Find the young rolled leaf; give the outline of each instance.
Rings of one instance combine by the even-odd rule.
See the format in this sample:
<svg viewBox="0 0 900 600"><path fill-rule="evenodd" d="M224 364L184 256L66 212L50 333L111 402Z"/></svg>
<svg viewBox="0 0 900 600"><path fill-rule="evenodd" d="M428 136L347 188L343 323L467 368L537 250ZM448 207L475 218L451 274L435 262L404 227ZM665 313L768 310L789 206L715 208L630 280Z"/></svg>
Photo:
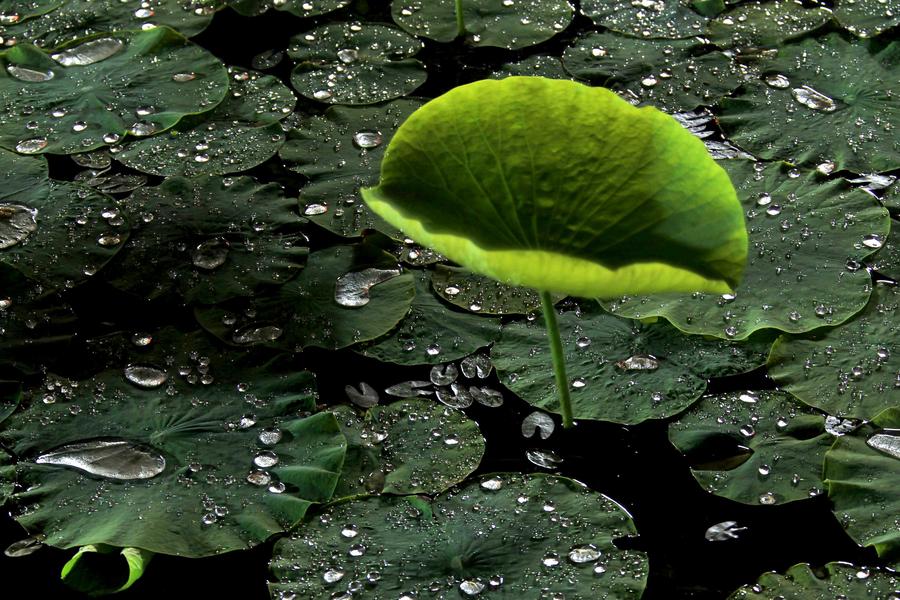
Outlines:
<svg viewBox="0 0 900 600"><path fill-rule="evenodd" d="M702 142L686 132L675 120L652 108L637 109L608 90L567 81L530 77L511 77L500 81L485 80L458 87L420 108L399 128L384 155L379 185L360 191L371 209L411 237L472 270L508 283L579 296L613 296L628 291L705 290L727 292L739 281L748 250L742 211L726 173L710 158Z"/></svg>
<svg viewBox="0 0 900 600"><path fill-rule="evenodd" d="M137 548L119 548L102 544L82 546L67 563L63 566L60 577L71 588L92 596L99 596L124 591L131 587L144 573L155 553Z"/></svg>

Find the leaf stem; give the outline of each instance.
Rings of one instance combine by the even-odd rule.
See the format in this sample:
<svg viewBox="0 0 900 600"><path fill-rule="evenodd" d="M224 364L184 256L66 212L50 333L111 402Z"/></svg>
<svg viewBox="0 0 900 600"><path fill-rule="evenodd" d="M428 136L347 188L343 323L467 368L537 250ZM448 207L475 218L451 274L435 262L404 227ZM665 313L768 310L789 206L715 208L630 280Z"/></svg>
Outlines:
<svg viewBox="0 0 900 600"><path fill-rule="evenodd" d="M464 36L466 32L464 23L463 14L462 0L455 0L455 9L457 28L457 36L460 37Z"/></svg>
<svg viewBox="0 0 900 600"><path fill-rule="evenodd" d="M562 414L562 423L564 428L570 428L574 424L565 365L565 360L553 301L549 292L540 291L541 303L549 340L552 360Z"/></svg>

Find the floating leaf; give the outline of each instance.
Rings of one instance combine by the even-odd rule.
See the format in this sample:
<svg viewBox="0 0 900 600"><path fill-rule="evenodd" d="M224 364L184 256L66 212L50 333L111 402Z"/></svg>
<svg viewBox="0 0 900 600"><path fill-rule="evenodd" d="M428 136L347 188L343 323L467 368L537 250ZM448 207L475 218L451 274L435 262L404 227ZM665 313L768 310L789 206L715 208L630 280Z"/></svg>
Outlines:
<svg viewBox="0 0 900 600"><path fill-rule="evenodd" d="M137 548L119 548L100 544L82 546L76 553L63 567L60 578L71 588L89 595L103 595L123 591L131 587L143 574L154 554L148 551Z"/></svg>
<svg viewBox="0 0 900 600"><path fill-rule="evenodd" d="M645 324L620 318L592 308L583 308L579 311L565 311L557 316L570 383L574 418L595 419L632 424L652 418L664 418L682 411L705 392L707 378L746 372L764 363L768 345L765 341L737 344L705 340L696 336L685 336L666 323ZM505 325L500 340L491 348L491 356L501 381L512 391L534 406L554 412L560 412L546 331L541 323L516 321Z"/></svg>
<svg viewBox="0 0 900 600"><path fill-rule="evenodd" d="M34 46L20 44L0 53L0 63L4 67L0 73L0 146L28 154L43 152L64 153L82 152L117 142L127 133L141 137L171 128L183 116L210 110L224 98L228 87L226 69L215 57L167 27L159 27L148 31L111 33L77 41L49 56ZM22 116L28 121L23 128Z"/></svg>
<svg viewBox="0 0 900 600"><path fill-rule="evenodd" d="M426 400L403 400L384 406L374 406L361 417L349 406L339 406L332 409L348 442L348 449L340 480L334 495L335 499L367 494L420 494L435 495L462 481L478 467L484 452L484 440L477 424L458 411Z"/></svg>
<svg viewBox="0 0 900 600"><path fill-rule="evenodd" d="M860 568L848 563L831 562L825 565L823 569L814 570L807 564L794 565L783 575L775 573L764 573L753 586L744 586L729 596L727 600L768 600L772 598L783 598L793 600L816 600L828 598L892 598L900 584L900 578L888 572Z"/></svg>
<svg viewBox="0 0 900 600"><path fill-rule="evenodd" d="M393 99L410 93L424 83L426 74L422 63L412 58L422 47L421 42L393 27L377 24L333 23L293 37L287 54L298 63L291 74L291 85L305 97L332 104L372 104Z"/></svg>
<svg viewBox="0 0 900 600"><path fill-rule="evenodd" d="M146 298L157 297L175 286L188 301L211 303L241 296L250 296L265 286L280 285L295 275L302 267L308 252L305 239L298 231L300 220L294 211L295 201L286 197L276 184L260 184L248 177L226 178L205 176L196 178L170 177L157 187L141 189L133 194L126 203L126 211L139 226L120 257L108 272L108 280L118 288Z"/></svg>
<svg viewBox="0 0 900 600"><path fill-rule="evenodd" d="M192 176L202 174L215 175L245 171L258 165L272 157L284 142L285 136L277 122L291 113L296 100L292 92L275 77L230 67L231 83L229 94L224 101L208 113L184 120L164 134L130 143L116 154L116 159L127 166L143 172L159 175L179 175Z"/></svg>
<svg viewBox="0 0 900 600"><path fill-rule="evenodd" d="M761 80L746 82L743 93L722 102L720 121L728 139L762 159L779 159L811 167L827 162L833 163L836 170L846 169L857 172L884 171L900 167L900 145L891 125L900 117L900 97L889 92L900 71L896 43L885 48L879 54L872 54L867 44L861 41L848 42L836 33L816 39L807 39L796 44L783 46L774 58L759 61Z"/></svg>
<svg viewBox="0 0 900 600"><path fill-rule="evenodd" d="M585 296L613 296L625 290L690 289L700 287L728 291L742 270L747 250L743 219L726 175L709 157L703 144L669 117L651 108L636 109L606 89L588 87L571 81L511 76L502 80L483 80L456 88L420 108L398 130L385 153L379 186L360 190L369 207L412 238L472 270L504 282L554 292Z"/></svg>
<svg viewBox="0 0 900 600"><path fill-rule="evenodd" d="M498 79L510 76L538 76L547 78L562 79L573 79L571 75L564 69L560 58L555 56L539 55L534 55L519 61L506 63L498 70L491 73L491 78Z"/></svg>
<svg viewBox="0 0 900 600"><path fill-rule="evenodd" d="M220 4L219 0L143 0L139 2L123 2L119 0L33 0L27 4L45 4L49 10L34 18L20 18L15 24L6 26L3 35L21 42L34 44L46 49L55 48L66 43L95 34L124 30L150 29L154 26L168 26L187 37L195 36L206 28Z"/></svg>
<svg viewBox="0 0 900 600"><path fill-rule="evenodd" d="M712 42L724 47L778 47L784 42L801 36L822 26L832 19L832 10L819 6L808 8L791 0L781 0L767 1L755 0L749 3L739 4L710 22L706 33Z"/></svg>
<svg viewBox="0 0 900 600"><path fill-rule="evenodd" d="M871 292L871 278L859 262L876 250L876 240L887 236L889 221L886 212L871 196L852 188L840 180L824 181L815 173L803 173L783 164L754 163L746 161L727 161L722 163L731 175L747 216L751 251L744 278L733 294L666 294L625 298L606 305L617 314L633 318L662 316L684 331L742 340L758 329L773 328L792 333L806 332L825 325L838 325L864 308Z"/></svg>
<svg viewBox="0 0 900 600"><path fill-rule="evenodd" d="M711 105L737 88L741 82L741 77L728 56L720 52L702 52L702 45L694 40L673 40L665 42L632 38L606 32L589 34L580 38L564 52L563 61L565 69L574 76L597 85L604 85L618 92L631 102L649 104L670 112L690 110L702 105Z"/></svg>
<svg viewBox="0 0 900 600"><path fill-rule="evenodd" d="M878 286L874 291L866 308L843 326L817 330L803 336L782 336L773 347L769 360L769 373L779 385L806 403L834 415L870 419L895 402L900 369L900 315L897 310L900 294L895 287Z"/></svg>
<svg viewBox="0 0 900 600"><path fill-rule="evenodd" d="M701 34L708 19L691 9L691 0L582 0L582 12L597 24L616 32L640 38L665 38L672 39L693 37Z"/></svg>
<svg viewBox="0 0 900 600"><path fill-rule="evenodd" d="M639 598L646 584L647 562L643 554L617 548L611 540L636 531L630 517L618 504L570 479L552 476L499 473L430 501L412 497L381 497L330 506L323 515L276 544L271 569L276 581L269 586L273 596L295 594L300 598L327 597L333 589L344 589L348 582L369 581L371 598L426 597L438 593L451 597L476 595L481 591L498 598L526 597L537 589L574 598L610 597L623 600Z"/></svg>
<svg viewBox="0 0 900 600"><path fill-rule="evenodd" d="M798 403L787 394L780 392L756 392L746 391L705 398L669 425L669 440L688 458L695 479L709 492L741 503L753 505L770 505L806 499L824 492L821 476L822 459L835 438L825 431L825 416Z"/></svg>
<svg viewBox="0 0 900 600"><path fill-rule="evenodd" d="M839 0L833 10L836 20L845 28L858 36L865 38L873 37L900 24L900 3L896 0Z"/></svg>
<svg viewBox="0 0 900 600"><path fill-rule="evenodd" d="M466 42L476 47L489 46L500 47L512 50L523 48L546 41L566 28L573 19L574 9L569 0L507 0L502 2L494 0L466 0L461 3ZM394 0L391 5L391 13L394 21L409 33L441 42L450 42L459 35L455 0Z"/></svg>
<svg viewBox="0 0 900 600"><path fill-rule="evenodd" d="M460 307L473 312L496 315L533 314L541 309L540 295L532 289L508 285L464 269L439 264L432 274L432 286L435 292L445 300ZM554 301L560 301L564 295L554 295Z"/></svg>
<svg viewBox="0 0 900 600"><path fill-rule="evenodd" d="M871 421L879 429L861 428L856 433L838 438L825 456L824 475L835 514L850 535L861 544L874 547L880 556L891 562L895 569L900 563L900 455L900 408L888 408Z"/></svg>
<svg viewBox="0 0 900 600"><path fill-rule="evenodd" d="M278 152L289 170L305 175L310 180L300 191L301 213L316 224L344 237L360 236L364 229L375 229L399 238L399 232L372 213L361 200L359 194L360 187L377 183L378 171L385 148L400 124L422 104L417 100L399 99L382 105L369 107L352 107L334 106L327 109L324 114L300 122L299 126L289 131L285 145Z"/></svg>
<svg viewBox="0 0 900 600"><path fill-rule="evenodd" d="M210 555L250 547L299 522L312 502L328 501L335 487L345 451L345 441L333 416L326 413L298 419L297 411L313 408L311 373L279 370L265 364L256 366L252 404L231 384L202 386L170 395L165 388L143 389L123 379L121 370L104 371L90 380L65 387L69 394L55 396L52 402L40 401L41 388L31 390L31 403L4 422L0 438L17 457L16 478L21 490L13 496L21 507L15 517L28 530L46 534L45 543L64 548L100 543L191 557ZM98 444L84 438L99 434L164 459L164 469L150 477L123 483L116 481L125 465L107 461L102 471L88 469L88 473L39 458L64 448L72 456L78 456L73 444ZM102 502L103 511L94 510Z"/></svg>
<svg viewBox="0 0 900 600"><path fill-rule="evenodd" d="M300 17L308 17L326 14L344 7L350 4L351 0L225 0L227 5L242 15L253 16L261 14L271 8L291 13Z"/></svg>
<svg viewBox="0 0 900 600"><path fill-rule="evenodd" d="M310 254L307 266L300 275L268 295L256 297L249 305L239 304L198 308L196 314L203 327L227 343L241 345L263 344L295 350L311 346L335 349L374 339L390 331L407 313L415 295L413 275L401 271L394 258L378 249L363 245L333 247ZM338 285L339 278L349 275L360 278L351 290Z"/></svg>
<svg viewBox="0 0 900 600"><path fill-rule="evenodd" d="M399 364L435 364L455 360L466 356L496 340L500 332L500 321L496 319L460 311L442 302L431 290L431 278L427 272L421 271L415 275L416 293L408 314L394 331L386 336L360 348L357 352L379 360Z"/></svg>

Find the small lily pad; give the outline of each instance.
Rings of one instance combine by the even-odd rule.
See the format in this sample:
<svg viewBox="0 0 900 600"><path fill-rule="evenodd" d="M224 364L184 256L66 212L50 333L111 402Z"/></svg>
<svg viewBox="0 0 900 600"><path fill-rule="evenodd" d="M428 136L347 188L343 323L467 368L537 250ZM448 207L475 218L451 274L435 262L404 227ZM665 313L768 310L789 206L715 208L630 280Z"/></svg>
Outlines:
<svg viewBox="0 0 900 600"><path fill-rule="evenodd" d="M491 77L497 79L504 78L510 76L535 76L558 79L573 79L573 77L564 69L560 58L556 56L542 55L534 55L519 61L506 63L498 70L492 73Z"/></svg>
<svg viewBox="0 0 900 600"><path fill-rule="evenodd" d="M305 237L299 231L300 220L294 209L296 201L285 196L277 184L263 185L248 177L224 178L207 176L186 178L176 176L167 179L157 187L141 189L130 196L123 209L138 226L118 261L111 266L106 278L116 287L142 297L155 298L175 287L190 302L213 303L236 297L250 296L265 286L280 285L295 275L302 267L308 253Z"/></svg>
<svg viewBox="0 0 900 600"><path fill-rule="evenodd" d="M49 55L29 44L18 44L0 54L0 102L3 106L0 121L0 146L25 154L42 153L78 153L118 142L127 134L142 137L171 128L183 116L210 110L224 99L228 86L226 69L214 56L167 27L159 27L147 31L110 33L76 41Z"/></svg>
<svg viewBox="0 0 900 600"><path fill-rule="evenodd" d="M255 16L263 13L270 9L281 10L302 17L311 17L329 13L349 5L352 0L226 0L226 4L239 13L246 16Z"/></svg>
<svg viewBox="0 0 900 600"><path fill-rule="evenodd" d="M848 42L836 32L823 37L783 46L774 58L760 60L758 66L762 74L758 81L747 82L739 95L722 101L720 121L728 139L762 159L779 159L810 167L825 163L833 163L836 170L847 169L856 172L884 171L900 167L900 144L891 124L900 118L900 97L887 92L897 80L900 69L896 42L875 54L870 53L870 45L860 40Z"/></svg>
<svg viewBox="0 0 900 600"><path fill-rule="evenodd" d="M605 32L589 34L578 39L564 52L563 63L566 70L580 79L611 88L633 103L651 104L669 112L690 110L702 105L712 105L741 85L741 76L729 57L718 51L705 51L700 43L694 40L644 40Z"/></svg>
<svg viewBox="0 0 900 600"><path fill-rule="evenodd" d="M541 308L540 294L533 289L508 285L465 269L438 264L432 275L432 286L434 291L446 301L472 312L494 315L524 315L537 313ZM553 299L558 302L565 296L557 294Z"/></svg>
<svg viewBox="0 0 900 600"><path fill-rule="evenodd" d="M130 382L119 370L106 371L76 385L46 385L30 391L30 403L4 422L0 438L16 458L16 479L22 491L14 495L17 520L30 531L43 533L47 544L64 548L100 543L195 558L249 547L298 523L312 503L327 501L335 488L347 445L332 414L325 413L298 419L297 410L311 410L313 379L309 372L280 372L261 364L254 381L255 402L249 406L244 394L231 385L202 386L170 395L164 386L150 388ZM264 384L258 373L271 374Z"/></svg>
<svg viewBox="0 0 900 600"><path fill-rule="evenodd" d="M194 312L202 326L226 343L245 346L262 344L296 351L309 346L337 349L380 337L392 329L406 316L415 295L415 288L412 274L402 272L394 257L378 249L364 244L352 246L337 246L311 253L306 267L300 275L269 294L256 296L253 300L199 308Z"/></svg>
<svg viewBox="0 0 900 600"><path fill-rule="evenodd" d="M630 517L618 504L572 480L554 476L498 473L431 500L409 497L380 497L330 506L323 515L276 544L270 568L276 581L269 584L273 597L295 594L299 598L321 598L355 583L369 581L371 598L428 597L436 593L451 597L476 595L484 590L490 597L507 599L529 597L538 589L572 598L615 598L620 600L639 599L646 584L648 562L643 554L617 549L612 540L636 532Z"/></svg>
<svg viewBox="0 0 900 600"><path fill-rule="evenodd" d="M331 104L374 104L409 94L425 82L426 73L422 63L412 58L422 47L421 42L398 29L390 26L366 23L333 23L293 37L287 53L297 64L291 74L291 83L298 92L308 98Z"/></svg>
<svg viewBox="0 0 900 600"><path fill-rule="evenodd" d="M707 378L746 372L764 363L768 345L766 341L737 344L685 335L664 322L646 324L616 317L594 307L560 313L558 319L570 386L574 417L634 424L648 419L669 417L685 409L705 391ZM534 406L554 412L560 412L546 331L542 323L517 321L505 325L500 340L491 348L491 357L501 381L512 391Z"/></svg>
<svg viewBox="0 0 900 600"><path fill-rule="evenodd" d="M465 0L461 5L466 42L476 47L487 46L501 47L511 50L520 49L546 41L565 29L573 19L574 8L569 0L515 1L480 0ZM459 36L458 17L454 0L393 0L391 10L394 21L409 33L441 42L450 42Z"/></svg>
<svg viewBox="0 0 900 600"><path fill-rule="evenodd" d="M824 25L832 19L832 10L819 6L809 8L791 0L779 0L769 1L753 0L752 2L740 4L719 16L710 22L706 34L712 42L724 47L776 47L789 40L799 37Z"/></svg>
<svg viewBox="0 0 900 600"><path fill-rule="evenodd" d="M861 544L874 547L880 556L887 560L896 568L900 562L900 480L900 410L896 407L885 410L871 421L879 429L860 428L856 433L839 438L825 456L824 475L835 514L850 535Z"/></svg>
<svg viewBox="0 0 900 600"><path fill-rule="evenodd" d="M703 33L703 29L708 19L693 10L691 0L582 0L581 7L582 12L596 23L612 31L639 38L660 38L673 39L694 37Z"/></svg>
<svg viewBox="0 0 900 600"><path fill-rule="evenodd" d="M228 68L231 79L229 94L224 101L211 111L195 117L185 119L164 134L126 144L115 156L118 161L136 170L157 175L218 175L245 171L258 165L272 157L285 141L285 135L277 122L291 114L296 100L292 92L275 77L235 68Z"/></svg>
<svg viewBox="0 0 900 600"><path fill-rule="evenodd" d="M842 324L866 305L871 292L871 278L859 262L875 252L887 235L889 224L887 213L872 197L840 180L824 181L817 173L802 172L784 164L767 164L745 161L723 161L722 165L729 171L746 212L751 251L744 279L732 294L664 294L626 298L605 305L612 311L631 318L662 316L686 332L743 340L759 329L773 328L792 333L802 333L822 326Z"/></svg>
<svg viewBox="0 0 900 600"><path fill-rule="evenodd" d="M400 124L423 103L414 100L400 99L376 106L358 107L332 106L324 114L301 121L297 127L289 131L285 145L278 152L289 170L305 175L310 180L301 189L299 198L302 214L316 224L344 237L357 237L366 229L374 229L399 238L399 232L370 211L358 195L360 187L377 183L380 163L389 141Z"/></svg>
<svg viewBox="0 0 900 600"><path fill-rule="evenodd" d="M900 24L900 3L896 0L838 0L833 10L836 20L845 28L860 37L867 38L873 37Z"/></svg>
<svg viewBox="0 0 900 600"><path fill-rule="evenodd" d="M870 419L896 402L898 375L900 371L900 294L895 287L877 286L865 309L841 327L819 329L803 336L782 336L773 347L769 360L769 373L777 383L805 403L837 416Z"/></svg>
<svg viewBox="0 0 900 600"><path fill-rule="evenodd" d="M822 459L835 438L825 431L825 416L802 405L785 393L764 391L756 392L747 391L705 398L669 425L669 440L688 458L695 478L708 492L739 502L752 505L770 505L806 499L824 492L821 470Z"/></svg>
<svg viewBox="0 0 900 600"><path fill-rule="evenodd" d="M426 270L415 273L416 294L408 314L395 330L388 335L358 349L361 354L383 361L399 364L436 364L462 358L493 342L500 335L500 320L486 316L479 316L459 310L441 301L431 289L431 278Z"/></svg>
<svg viewBox="0 0 900 600"><path fill-rule="evenodd" d="M766 573L761 576L756 584L744 586L729 596L727 600L768 600L772 598L783 598L791 600L816 600L828 598L883 598L888 599L896 596L896 591L900 583L900 577L885 571L872 571L846 563L831 562L825 565L823 569L814 570L808 564L799 564L792 567L783 575L776 573Z"/></svg>
<svg viewBox="0 0 900 600"><path fill-rule="evenodd" d="M335 494L335 499L368 494L420 494L437 495L463 480L477 468L484 452L485 443L477 424L458 411L426 400L403 400L384 406L375 406L359 417L353 408L345 405L331 409L348 441L347 455Z"/></svg>

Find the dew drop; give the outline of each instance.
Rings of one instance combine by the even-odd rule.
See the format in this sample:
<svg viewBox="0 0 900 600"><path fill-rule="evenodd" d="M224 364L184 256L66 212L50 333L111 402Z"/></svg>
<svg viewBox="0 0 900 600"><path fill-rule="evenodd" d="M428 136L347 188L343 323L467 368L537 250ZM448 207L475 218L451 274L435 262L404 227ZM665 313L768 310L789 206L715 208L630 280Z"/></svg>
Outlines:
<svg viewBox="0 0 900 600"><path fill-rule="evenodd" d="M45 82L54 78L55 74L52 70L41 71L12 64L8 64L6 68L7 72L13 77L21 81L30 82Z"/></svg>
<svg viewBox="0 0 900 600"><path fill-rule="evenodd" d="M15 246L29 237L37 228L37 210L17 204L0 203L0 250Z"/></svg>
<svg viewBox="0 0 900 600"><path fill-rule="evenodd" d="M273 446L280 442L283 436L282 431L276 428L267 428L260 431L258 435L258 441L262 444L269 446Z"/></svg>
<svg viewBox="0 0 900 600"><path fill-rule="evenodd" d="M34 458L35 463L72 467L90 474L111 479L124 480L149 479L163 472L166 465L165 458L151 449L123 439L112 439L108 438L68 444Z"/></svg>
<svg viewBox="0 0 900 600"><path fill-rule="evenodd" d="M277 454L269 450L260 452L252 459L255 466L262 468L269 468L275 466L279 461Z"/></svg>
<svg viewBox="0 0 900 600"><path fill-rule="evenodd" d="M601 555L601 551L594 546L589 544L590 545L578 546L571 549L568 554L568 557L571 562L575 564L583 564L593 562L599 559Z"/></svg>
<svg viewBox="0 0 900 600"><path fill-rule="evenodd" d="M116 54L124 48L124 42L115 38L101 38L86 42L72 48L67 49L63 52L52 54L51 57L60 64L67 67L74 66L84 66L93 64L104 60Z"/></svg>
<svg viewBox="0 0 900 600"><path fill-rule="evenodd" d="M168 376L165 371L152 366L142 365L128 365L124 371L124 377L130 383L138 387L145 389L152 389L160 387L168 380Z"/></svg>
<svg viewBox="0 0 900 600"><path fill-rule="evenodd" d="M382 283L400 275L400 269L388 269L368 268L363 270L351 272L338 277L335 284L334 298L336 303L345 307L358 307L366 305L370 300L370 289L376 285Z"/></svg>
<svg viewBox="0 0 900 600"><path fill-rule="evenodd" d="M798 88L793 88L790 92L797 102L813 110L824 112L833 112L837 109L837 105L834 100L812 88L804 85Z"/></svg>
<svg viewBox="0 0 900 600"><path fill-rule="evenodd" d="M353 142L355 146L361 149L369 149L379 147L383 142L383 137L382 132L370 130L362 130L357 132L353 136Z"/></svg>
<svg viewBox="0 0 900 600"><path fill-rule="evenodd" d="M23 154L35 154L47 147L49 141L45 138L31 138L29 139L19 141L16 145L16 151Z"/></svg>
<svg viewBox="0 0 900 600"><path fill-rule="evenodd" d="M192 263L195 267L207 270L213 270L221 266L226 262L229 252L230 244L223 238L214 238L198 244L192 253L191 257Z"/></svg>

